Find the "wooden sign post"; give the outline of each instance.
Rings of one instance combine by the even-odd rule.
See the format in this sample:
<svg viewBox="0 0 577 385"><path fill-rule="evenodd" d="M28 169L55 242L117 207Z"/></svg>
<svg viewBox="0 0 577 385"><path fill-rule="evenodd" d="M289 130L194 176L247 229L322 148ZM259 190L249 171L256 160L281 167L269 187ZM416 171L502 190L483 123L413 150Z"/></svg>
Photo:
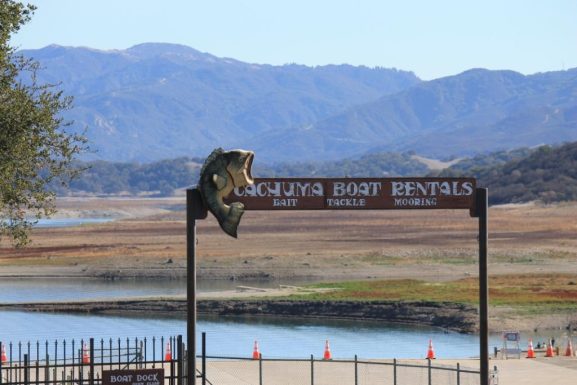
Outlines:
<svg viewBox="0 0 577 385"><path fill-rule="evenodd" d="M479 218L479 267L480 337L480 385L489 385L488 316L488 289L487 256L488 225L487 214L488 202L486 188L477 188L475 178L400 178L256 178L253 184L243 187L236 187L224 203L243 202L245 210L386 210L409 209L468 209L471 216ZM197 189L187 190L188 266L188 348L191 361L188 366L188 378L193 380L188 384L195 384L195 326L196 320L195 219L205 219L207 212Z"/></svg>

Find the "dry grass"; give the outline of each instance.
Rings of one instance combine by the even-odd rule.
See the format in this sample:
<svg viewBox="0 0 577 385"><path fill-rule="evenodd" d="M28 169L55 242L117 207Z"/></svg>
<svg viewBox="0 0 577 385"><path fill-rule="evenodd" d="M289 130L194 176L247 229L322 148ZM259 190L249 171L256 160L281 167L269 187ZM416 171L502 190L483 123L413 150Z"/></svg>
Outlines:
<svg viewBox="0 0 577 385"><path fill-rule="evenodd" d="M434 210L400 211L344 211L246 212L239 229L239 239L230 238L223 233L212 216L197 223L198 276L217 278L244 277L309 277L316 279L417 278L431 281L459 279L477 275L477 219L469 217L468 211ZM91 275L94 271L111 270L122 273L134 270L153 270L160 275L167 271L184 271L186 250L186 228L183 198L166 199L112 199L68 200L60 201L61 215L98 216L102 214L125 218L111 223L54 229L35 229L32 236L33 244L26 249L16 250L6 244L0 248L0 273L16 274L21 266L64 266L81 275ZM528 205L491 208L489 213L490 239L490 274L577 273L577 202L547 206ZM173 263L165 264L169 258Z"/></svg>
<svg viewBox="0 0 577 385"><path fill-rule="evenodd" d="M473 304L477 304L479 297L479 284L477 279L468 278L445 282L428 282L420 280L405 280L354 281L314 285L316 287L337 290L314 294L308 298L342 300L407 300L444 301ZM490 278L490 286L489 295L491 304L495 306L511 305L520 306L561 306L577 309L577 275L557 274L524 274L522 275L503 275Z"/></svg>

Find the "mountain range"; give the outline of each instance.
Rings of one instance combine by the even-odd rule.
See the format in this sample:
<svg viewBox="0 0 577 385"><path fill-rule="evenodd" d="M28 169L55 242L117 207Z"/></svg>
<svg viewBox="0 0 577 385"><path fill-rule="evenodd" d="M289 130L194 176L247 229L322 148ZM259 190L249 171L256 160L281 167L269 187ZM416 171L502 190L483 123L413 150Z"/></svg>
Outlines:
<svg viewBox="0 0 577 385"><path fill-rule="evenodd" d="M244 63L232 59L218 58L185 46L166 44L141 44L125 50L103 51L86 48L51 46L38 50L20 51L26 56L36 59L43 68L38 75L41 82L59 83L66 94L74 96L74 108L67 112L66 118L75 121L77 128L85 128L92 147L98 152L90 155L99 159L119 161L149 161L180 156L207 156L214 147L249 147L258 138L278 130L309 125L340 112L344 109L371 101L385 94L394 93L419 82L418 78L410 72L379 68L355 67L349 65L314 67L295 65L275 66Z"/></svg>
<svg viewBox="0 0 577 385"><path fill-rule="evenodd" d="M280 132L274 137L266 137L267 141L282 143L279 150L286 148L306 148L306 152L321 153L327 158L338 159L344 148L349 156L370 152L397 151L413 151L433 158L447 158L543 144L554 144L577 140L577 69L526 76L512 71L492 71L481 69L473 69L458 75L420 83L405 90L353 108L295 132Z"/></svg>
<svg viewBox="0 0 577 385"><path fill-rule="evenodd" d="M528 75L513 72L473 69L457 75L424 82L411 72L394 69L333 65L314 67L291 64L280 66L245 63L229 58L220 58L181 45L146 43L123 50L101 51L88 48L53 46L20 52L41 62L40 81L59 84L66 94L74 96L74 108L66 112L65 118L75 121L77 129L85 129L93 151L85 159L144 162L183 156L204 158L215 147L252 149L265 162L317 160L333 160L386 151L413 151L429 157L445 158L547 143L552 144L577 140L577 69Z"/></svg>

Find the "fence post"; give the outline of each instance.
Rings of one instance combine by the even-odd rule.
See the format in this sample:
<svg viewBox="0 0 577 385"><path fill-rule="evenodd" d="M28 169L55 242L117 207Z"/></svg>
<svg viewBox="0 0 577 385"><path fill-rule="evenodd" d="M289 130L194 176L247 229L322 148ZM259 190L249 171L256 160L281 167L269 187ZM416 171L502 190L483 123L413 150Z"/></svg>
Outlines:
<svg viewBox="0 0 577 385"><path fill-rule="evenodd" d="M460 385L460 363L457 363L457 385Z"/></svg>
<svg viewBox="0 0 577 385"><path fill-rule="evenodd" d="M2 385L3 381L2 372L2 359L0 356L0 385ZM3 352L4 346L0 340L0 352Z"/></svg>
<svg viewBox="0 0 577 385"><path fill-rule="evenodd" d="M262 365L262 354L260 354L259 357L259 385L263 385Z"/></svg>
<svg viewBox="0 0 577 385"><path fill-rule="evenodd" d="M45 379L45 385L48 385L50 382L50 374L49 363L49 359L50 357L48 353L48 349L46 349L46 353L45 360L46 364L45 365L45 371L44 375Z"/></svg>
<svg viewBox="0 0 577 385"><path fill-rule="evenodd" d="M428 385L432 385L432 373L431 360L432 359L428 358Z"/></svg>
<svg viewBox="0 0 577 385"><path fill-rule="evenodd" d="M89 363L90 364L89 371L90 369L89 376L89 383L90 385L94 385L94 338L91 337L89 341L89 348L90 352Z"/></svg>
<svg viewBox="0 0 577 385"><path fill-rule="evenodd" d="M355 353L355 363L354 367L355 375L355 385L358 385L358 363L357 356Z"/></svg>
<svg viewBox="0 0 577 385"><path fill-rule="evenodd" d="M36 385L40 384L39 383L40 373L40 367L39 362L38 355L37 353L37 358L35 362L35 381Z"/></svg>
<svg viewBox="0 0 577 385"><path fill-rule="evenodd" d="M314 385L314 358L312 354L311 355L311 362L311 385Z"/></svg>
<svg viewBox="0 0 577 385"><path fill-rule="evenodd" d="M178 335L177 338L177 385L183 385L183 348L182 335Z"/></svg>
<svg viewBox="0 0 577 385"><path fill-rule="evenodd" d="M202 364L201 362L202 368L202 385L206 385L206 332L202 332Z"/></svg>
<svg viewBox="0 0 577 385"><path fill-rule="evenodd" d="M29 358L28 354L24 354L24 385L29 385L30 381L29 383Z"/></svg>
<svg viewBox="0 0 577 385"><path fill-rule="evenodd" d="M175 377L176 377L175 370L175 361L173 356L172 355L174 344L174 340L172 336L169 339L167 352L170 352L170 360L168 361L170 366L170 379L169 383L170 385L174 385L176 384ZM165 359L168 357L164 357Z"/></svg>
<svg viewBox="0 0 577 385"><path fill-rule="evenodd" d="M395 357L393 360L393 385L397 385L397 360Z"/></svg>

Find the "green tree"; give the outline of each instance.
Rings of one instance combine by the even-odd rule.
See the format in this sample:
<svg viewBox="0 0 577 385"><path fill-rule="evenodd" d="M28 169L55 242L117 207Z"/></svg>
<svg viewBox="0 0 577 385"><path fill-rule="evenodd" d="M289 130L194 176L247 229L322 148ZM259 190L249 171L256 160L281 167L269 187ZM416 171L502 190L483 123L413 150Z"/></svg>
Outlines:
<svg viewBox="0 0 577 385"><path fill-rule="evenodd" d="M29 229L39 219L53 214L55 210L55 194L49 190L47 184L57 179L66 184L79 170L74 168L71 163L76 155L85 148L85 140L82 135L66 132L71 124L62 119L62 112L71 107L71 99L63 95L56 85L40 84L37 80L38 63L17 53L15 48L10 45L10 37L29 21L35 9L33 5L27 5L11 0L0 0L0 239L10 238L16 246L22 246L29 242Z"/></svg>

